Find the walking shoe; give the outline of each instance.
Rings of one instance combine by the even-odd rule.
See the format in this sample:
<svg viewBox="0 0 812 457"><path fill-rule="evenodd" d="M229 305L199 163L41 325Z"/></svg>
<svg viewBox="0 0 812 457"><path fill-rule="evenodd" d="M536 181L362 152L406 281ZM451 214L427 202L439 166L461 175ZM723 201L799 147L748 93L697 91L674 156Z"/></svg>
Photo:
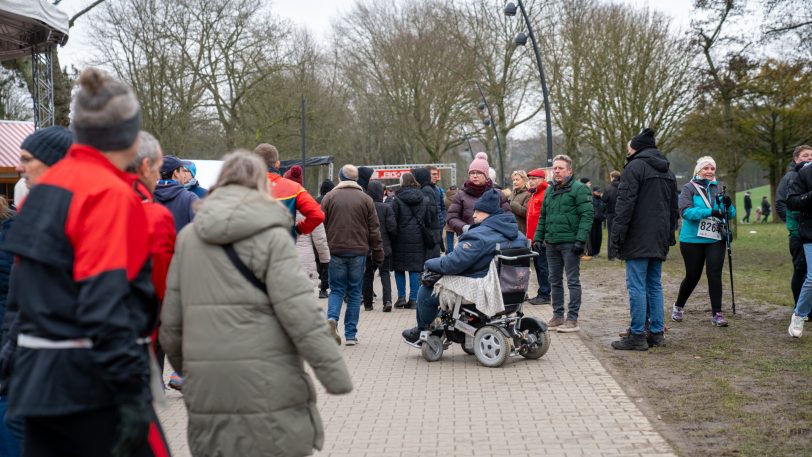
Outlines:
<svg viewBox="0 0 812 457"><path fill-rule="evenodd" d="M366 311L373 311L373 305L369 304L371 305L364 305L365 312Z"/></svg>
<svg viewBox="0 0 812 457"><path fill-rule="evenodd" d="M630 336L621 338L620 340L612 342L611 345L615 350L628 350L647 351L649 347L645 334L631 334Z"/></svg>
<svg viewBox="0 0 812 457"><path fill-rule="evenodd" d="M728 322L721 311L713 314L712 320L712 324L715 326L720 327L724 327L728 326Z"/></svg>
<svg viewBox="0 0 812 457"><path fill-rule="evenodd" d="M171 374L169 379L168 386L173 389L178 391L182 391L183 382L183 378L179 372L176 371Z"/></svg>
<svg viewBox="0 0 812 457"><path fill-rule="evenodd" d="M347 346L354 346L358 344L358 339L356 338L347 338L345 344Z"/></svg>
<svg viewBox="0 0 812 457"><path fill-rule="evenodd" d="M548 323L548 328L557 328L564 324L564 317L554 316Z"/></svg>
<svg viewBox="0 0 812 457"><path fill-rule="evenodd" d="M791 320L788 332L791 337L799 338L803 335L804 322L808 320L808 317L802 317L794 313L792 313Z"/></svg>
<svg viewBox="0 0 812 457"><path fill-rule="evenodd" d="M383 307L383 312L391 312L392 308L392 303L390 302L384 302Z"/></svg>
<svg viewBox="0 0 812 457"><path fill-rule="evenodd" d="M557 332L562 333L570 333L579 331L578 321L576 320L567 319L561 326L557 327Z"/></svg>
<svg viewBox="0 0 812 457"><path fill-rule="evenodd" d="M406 302L405 297L398 297L394 305L395 308L403 308L406 304Z"/></svg>
<svg viewBox="0 0 812 457"><path fill-rule="evenodd" d="M329 294L328 294L327 290L320 290L318 296L319 300L320 299L328 298Z"/></svg>
<svg viewBox="0 0 812 457"><path fill-rule="evenodd" d="M330 328L330 332L332 336L338 345L341 345L341 338L338 334L337 329L337 324L336 320L328 319L328 323Z"/></svg>
<svg viewBox="0 0 812 457"><path fill-rule="evenodd" d="M666 347L665 337L664 339L664 333L650 333L647 337L647 343L649 348L654 347Z"/></svg>
<svg viewBox="0 0 812 457"><path fill-rule="evenodd" d="M402 336L405 342L410 345L416 347L420 346L420 329L417 327L412 327L414 328L407 329L402 332Z"/></svg>
<svg viewBox="0 0 812 457"><path fill-rule="evenodd" d="M416 302L410 299L403 307L405 309L416 309L417 307L417 306Z"/></svg>
<svg viewBox="0 0 812 457"><path fill-rule="evenodd" d="M551 299L549 296L545 297L543 297L539 295L537 295L537 296L527 301L532 305L540 305L549 304L551 303Z"/></svg>
<svg viewBox="0 0 812 457"><path fill-rule="evenodd" d="M672 320L678 322L682 322L683 320L684 314L683 307L678 307L680 306L673 305L672 310L672 317L671 315Z"/></svg>
<svg viewBox="0 0 812 457"><path fill-rule="evenodd" d="M581 258L582 261L588 261L592 260L593 256L586 255L582 255Z"/></svg>

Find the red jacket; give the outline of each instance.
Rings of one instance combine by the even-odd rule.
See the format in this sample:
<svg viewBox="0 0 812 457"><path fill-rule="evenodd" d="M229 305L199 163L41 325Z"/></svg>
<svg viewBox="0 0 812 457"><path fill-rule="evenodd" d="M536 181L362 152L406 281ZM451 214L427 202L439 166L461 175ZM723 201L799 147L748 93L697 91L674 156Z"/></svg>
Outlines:
<svg viewBox="0 0 812 457"><path fill-rule="evenodd" d="M549 184L543 180L532 194L528 204L526 216L526 235L529 240L533 240L541 212L546 190Z"/></svg>
<svg viewBox="0 0 812 457"><path fill-rule="evenodd" d="M10 399L9 410L16 416L55 416L102 409L133 398L150 400L148 350L137 338L151 335L157 315L157 300L151 280L147 220L142 203L134 191L135 176L119 170L100 152L86 145L74 144L65 158L46 171L28 196L3 246L18 257L9 300L19 307L19 334L55 341L89 340L93 347L67 350L40 348L22 344L17 349L9 389L15 393Z"/></svg>
<svg viewBox="0 0 812 457"><path fill-rule="evenodd" d="M292 234L295 238L296 234L309 234L324 221L324 214L321 209L321 207L303 187L294 181L284 178L278 174L273 172L269 172L268 177L270 181L271 195L291 212L291 219L295 221L297 211L303 215L305 219L292 227Z"/></svg>

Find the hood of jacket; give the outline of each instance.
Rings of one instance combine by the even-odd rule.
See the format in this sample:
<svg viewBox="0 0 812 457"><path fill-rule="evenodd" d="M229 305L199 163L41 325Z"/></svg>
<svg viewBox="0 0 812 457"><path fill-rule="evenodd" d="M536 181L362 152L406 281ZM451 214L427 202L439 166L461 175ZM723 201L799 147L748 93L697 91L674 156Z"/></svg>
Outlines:
<svg viewBox="0 0 812 457"><path fill-rule="evenodd" d="M416 168L411 170L412 173L416 180L420 185L422 187L431 184L431 178L429 170L425 168Z"/></svg>
<svg viewBox="0 0 812 457"><path fill-rule="evenodd" d="M319 191L320 196L321 195L325 195L332 190L335 186L335 184L330 180L326 180L321 183Z"/></svg>
<svg viewBox="0 0 812 457"><path fill-rule="evenodd" d="M667 172L669 168L669 162L659 150L652 148L644 149L627 158L627 162L631 162L633 160L643 160L659 172Z"/></svg>
<svg viewBox="0 0 812 457"><path fill-rule="evenodd" d="M358 167L358 174L357 183L366 191L371 178L374 172L373 168L365 167Z"/></svg>
<svg viewBox="0 0 812 457"><path fill-rule="evenodd" d="M423 201L424 195L419 188L412 187L400 188L396 193L396 198L411 206L419 204Z"/></svg>
<svg viewBox="0 0 812 457"><path fill-rule="evenodd" d="M372 180L368 185L367 190L367 194L371 197L374 202L383 202L384 186L380 182Z"/></svg>
<svg viewBox="0 0 812 457"><path fill-rule="evenodd" d="M169 202L177 197L180 193L189 191L177 181L161 181L156 187L154 193L154 200L163 203Z"/></svg>
<svg viewBox="0 0 812 457"><path fill-rule="evenodd" d="M515 216L511 213L503 213L488 217L481 223L471 228L480 227L492 229L500 234L510 241L514 240L518 237L519 233L518 225L516 221Z"/></svg>
<svg viewBox="0 0 812 457"><path fill-rule="evenodd" d="M195 230L202 240L208 243L222 245L236 242L274 226L278 226L288 231L291 225L290 215L287 209L261 192L238 185L228 185L217 189L206 198L196 215L193 223Z"/></svg>

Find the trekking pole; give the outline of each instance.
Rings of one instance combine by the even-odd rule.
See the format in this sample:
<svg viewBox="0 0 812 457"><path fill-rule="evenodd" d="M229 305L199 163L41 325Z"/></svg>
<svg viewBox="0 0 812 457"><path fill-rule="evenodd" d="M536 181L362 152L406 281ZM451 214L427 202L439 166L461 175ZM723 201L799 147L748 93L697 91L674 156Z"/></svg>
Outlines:
<svg viewBox="0 0 812 457"><path fill-rule="evenodd" d="M723 222L725 227L726 233L725 237L728 257L730 280L731 288L732 310L733 314L736 315L736 310L734 286L732 258L732 242L731 244L732 235L729 222L728 214L729 206L724 204L724 197L727 195L726 190L726 186L723 186L722 197L723 195Z"/></svg>

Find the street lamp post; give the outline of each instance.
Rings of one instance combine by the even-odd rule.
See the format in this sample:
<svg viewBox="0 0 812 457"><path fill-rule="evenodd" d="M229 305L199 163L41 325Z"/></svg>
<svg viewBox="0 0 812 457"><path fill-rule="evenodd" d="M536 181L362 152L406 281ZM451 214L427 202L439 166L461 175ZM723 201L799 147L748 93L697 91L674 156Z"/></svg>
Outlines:
<svg viewBox="0 0 812 457"><path fill-rule="evenodd" d="M488 116L483 122L486 126L490 125L495 135L499 159L500 181L503 188L505 187L505 179L503 159L503 153L495 120L490 107L489 103L488 103L480 84L477 80L473 80L478 90L482 100L481 104L479 106L480 111L486 108Z"/></svg>
<svg viewBox="0 0 812 457"><path fill-rule="evenodd" d="M537 41L535 35L525 8L521 0L516 0L523 17L525 23L528 29L528 33L534 50L542 89L546 120L547 144L547 166L552 167L553 150L551 118L546 80L541 59ZM515 16L517 12L517 6L512 1L507 3L504 9L504 14L509 17ZM527 36L523 32L519 32L514 39L514 43L519 46L526 46Z"/></svg>

